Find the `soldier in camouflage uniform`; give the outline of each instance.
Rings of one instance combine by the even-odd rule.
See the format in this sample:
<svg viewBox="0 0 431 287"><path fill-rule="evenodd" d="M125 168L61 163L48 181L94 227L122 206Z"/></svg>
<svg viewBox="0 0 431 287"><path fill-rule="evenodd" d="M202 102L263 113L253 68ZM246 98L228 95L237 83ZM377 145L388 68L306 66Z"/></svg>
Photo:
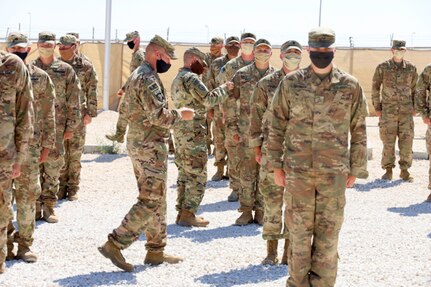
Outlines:
<svg viewBox="0 0 431 287"><path fill-rule="evenodd" d="M73 138L64 141L65 151L65 162L60 174L60 186L57 196L59 200L67 197L72 201L78 199L77 193L79 189L81 166L81 158L85 142L86 126L91 123L92 119L97 116L97 87L98 81L96 72L91 62L87 61L77 54L76 38L72 35L67 35L60 38L60 44L59 49L61 60L72 66L80 82L81 88L80 100L81 104L81 113L82 117L78 128L74 134Z"/></svg>
<svg viewBox="0 0 431 287"><path fill-rule="evenodd" d="M128 123L127 118L127 109L125 97L126 83L119 90L116 96L120 97L119 110L118 108L119 116L117 122L115 134L110 134L106 135L106 138L112 141L116 141L120 143L124 142L124 139ZM124 40L132 51L132 57L129 68L131 73L137 68L144 63L145 59L145 51L140 48L140 36L138 31L133 31L126 34L126 38Z"/></svg>
<svg viewBox="0 0 431 287"><path fill-rule="evenodd" d="M297 287L320 286L335 286L338 257L337 247L339 234L343 220L346 187L352 187L356 178L364 178L368 177L367 166L367 147L365 119L368 113L366 100L361 87L356 79L333 65L335 34L331 29L318 27L309 32L309 52L312 65L289 74L282 80L274 96L270 109L272 119L269 126L268 153L269 164L274 170L274 178L276 185L285 186L285 203L287 208L285 218L289 231L290 246L289 251L289 277L285 286Z"/></svg>
<svg viewBox="0 0 431 287"><path fill-rule="evenodd" d="M413 120L415 88L418 77L416 67L411 63L403 59L406 51L405 41L393 40L392 50L393 58L378 65L373 76L372 91L372 102L375 110L380 119L379 120L380 137L383 143L383 149L381 165L387 171L381 178L387 180L392 180L392 170L395 165L395 144L397 136L400 153L400 158L399 163L401 171L400 176L404 181L413 181L413 178L408 171L412 163L412 149L414 134L414 124Z"/></svg>
<svg viewBox="0 0 431 287"><path fill-rule="evenodd" d="M255 159L255 154L254 147L250 146L250 138L249 134L250 120L250 102L256 83L262 78L276 71L268 62L272 54L272 47L268 41L264 39L259 39L254 45L253 51L255 60L252 64L246 66L238 70L235 74L232 80L234 84L233 97L227 100L225 105L226 123L227 130L238 142L237 151L237 155L240 159L239 164L239 172L241 188L239 195L240 206L238 211L242 213L235 223L237 225L246 225L254 222L262 226L264 212L263 199L261 194L258 190L258 184L259 166ZM251 211L255 211L254 219Z"/></svg>
<svg viewBox="0 0 431 287"><path fill-rule="evenodd" d="M16 201L18 232L14 233L15 229L11 220L8 226L8 259L15 258L13 241L18 242L18 251L16 255L16 259L21 259L27 262L37 262L37 255L30 250L33 240L33 235L35 228L35 214L36 202L41 193L39 163L45 162L48 156L49 150L53 149L55 144L55 97L54 86L47 73L30 63L26 63L25 61L31 49L27 37L23 34L19 32L11 32L7 39L8 51L17 55L23 59L27 66L32 83L34 100L33 104L34 112L34 133L27 150L27 155L21 166L21 175L13 181L14 189L14 196Z"/></svg>
<svg viewBox="0 0 431 287"><path fill-rule="evenodd" d="M213 176L211 180L214 181L219 181L223 179L224 173L224 168L227 164L227 153L224 142L225 142L225 127L223 119L222 109L219 107L222 105L216 105L214 108L213 128L212 126L213 139L215 154L215 160L214 164L217 168L217 172ZM208 76L206 85L209 90L212 90L221 85L216 79L222 67L229 61L237 56L240 48L239 38L235 36L231 36L226 39L225 48L227 50L227 54L218 58L213 61L208 70ZM228 177L228 173L226 168L226 177Z"/></svg>
<svg viewBox="0 0 431 287"><path fill-rule="evenodd" d="M75 37L76 39L76 52L78 56L84 59L92 64L92 61L86 56L82 53L81 53L79 49L81 45L79 34L80 33L74 32L70 32L66 34L69 35L71 35Z"/></svg>
<svg viewBox="0 0 431 287"><path fill-rule="evenodd" d="M38 43L39 58L34 61L34 65L47 72L54 85L56 98L55 103L56 141L54 149L50 150L47 161L41 164L41 181L42 191L36 206L36 220L43 218L46 222L53 223L58 222L58 218L55 213L54 209L57 199L56 195L59 189L59 182L60 172L64 164L64 141L73 138L75 134L79 132L79 126L82 120L80 98L81 89L79 81L76 74L70 65L58 59L54 56L55 42L55 34L51 32L40 32Z"/></svg>
<svg viewBox="0 0 431 287"><path fill-rule="evenodd" d="M184 54L184 66L179 71L173 81L171 89L173 102L176 109L187 107L195 109L195 116L193 121L177 123L174 127L174 136L176 144L175 161L178 168L177 191L178 194L176 207L178 214L176 223L183 226L190 226L203 227L208 225L209 221L195 215L203 198L206 186L207 178L207 148L205 139L207 132L207 126L205 125L207 108L218 104L225 100L228 96L228 87L233 88L232 83L221 86L210 92L208 90L199 77L203 72L206 65L205 58L205 54L197 48L193 47L186 50Z"/></svg>
<svg viewBox="0 0 431 287"><path fill-rule="evenodd" d="M137 203L133 205L129 212L122 221L121 225L108 235L108 241L102 246L98 248L102 255L111 260L114 265L128 272L134 271L134 266L126 262L121 253L121 249L125 249L138 239L141 233L145 233L147 239L145 264L178 263L182 259L164 253L164 248L166 244L166 193L167 171L167 152L166 141L169 135L169 128L182 120L192 120L194 113L189 109L184 109L180 112L168 110L165 90L158 74L168 71L171 59L176 59L173 46L161 37L156 35L146 48L145 62L132 73L127 86L128 118L130 125L127 141L128 154L131 158L138 185L139 195Z"/></svg>
<svg viewBox="0 0 431 287"><path fill-rule="evenodd" d="M231 81L235 73L241 68L252 63L254 61L253 46L256 41L256 37L253 33L242 33L240 42L241 50L241 55L231 60L222 67L219 74L216 79L219 84ZM225 146L228 156L228 167L230 188L233 190L228 197L228 201L233 202L238 200L238 195L241 189L241 185L239 175L239 162L240 160L238 152L238 143L234 138L234 134L231 132L235 132L234 127L230 127L228 122L225 121ZM222 106L222 112L224 115L226 107L227 101Z"/></svg>
<svg viewBox="0 0 431 287"><path fill-rule="evenodd" d="M267 153L268 127L270 120L270 112L268 108L279 84L286 74L298 69L302 55L302 46L296 41L291 40L284 43L281 47L280 58L283 64L281 69L261 79L256 85L250 103L251 110L250 121L250 147L254 147L256 160L261 166L259 173L259 190L263 197L264 205L263 239L267 241L267 255L262 264L274 264L278 263L277 254L278 239L285 239L284 251L281 264L287 264L287 252L289 244L287 227L283 223L283 204L284 188L276 185L274 181L274 174L269 165L267 159Z"/></svg>
<svg viewBox="0 0 431 287"><path fill-rule="evenodd" d="M416 87L416 92L415 105L417 113L421 115L424 123L428 126L426 134L426 143L428 154L430 154L431 150L431 103L430 98L431 94L431 63L425 67L423 71L420 75ZM428 189L431 190L431 157L430 157L429 180ZM431 202L431 192L427 199L428 202Z"/></svg>
<svg viewBox="0 0 431 287"><path fill-rule="evenodd" d="M21 165L23 164L27 153L28 144L33 133L33 108L32 104L33 100L32 89L29 72L19 57L2 51L0 51L0 124L1 128L0 133L0 275L6 271L6 266L5 262L7 255L7 228L8 224L13 217L13 212L11 203L12 199L12 179L17 178L20 174Z"/></svg>

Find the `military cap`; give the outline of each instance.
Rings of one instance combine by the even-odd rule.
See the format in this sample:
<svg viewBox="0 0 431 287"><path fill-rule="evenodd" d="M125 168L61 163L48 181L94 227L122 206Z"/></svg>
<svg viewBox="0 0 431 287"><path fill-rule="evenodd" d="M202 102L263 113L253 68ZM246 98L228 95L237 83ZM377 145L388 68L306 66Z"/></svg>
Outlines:
<svg viewBox="0 0 431 287"><path fill-rule="evenodd" d="M235 36L231 36L227 38L225 42L225 45L231 45L237 43L239 43L239 38Z"/></svg>
<svg viewBox="0 0 431 287"><path fill-rule="evenodd" d="M281 53L284 53L290 49L295 49L301 51L302 51L302 47L300 43L294 40L289 40L282 44L281 49Z"/></svg>
<svg viewBox="0 0 431 287"><path fill-rule="evenodd" d="M185 52L185 53L190 54L192 54L200 58L206 67L207 65L207 64L205 60L205 55L201 50L196 47L192 47L188 49Z"/></svg>
<svg viewBox="0 0 431 287"><path fill-rule="evenodd" d="M67 46L72 45L77 43L77 41L76 37L70 34L67 34L67 35L60 37L59 42L60 44L65 45Z"/></svg>
<svg viewBox="0 0 431 287"><path fill-rule="evenodd" d="M12 32L8 35L7 40L8 48L15 47L15 46L24 47L24 48L28 46L29 44L29 42L27 36L19 32Z"/></svg>
<svg viewBox="0 0 431 287"><path fill-rule="evenodd" d="M400 40L393 40L392 43L392 49L406 49L406 41Z"/></svg>
<svg viewBox="0 0 431 287"><path fill-rule="evenodd" d="M66 34L68 35L72 35L73 36L78 40L80 39L79 34L80 33L74 32L70 32Z"/></svg>
<svg viewBox="0 0 431 287"><path fill-rule="evenodd" d="M177 57L175 54L175 48L167 41L160 36L159 35L155 35L150 41L150 43L154 44L163 48L167 51L166 52L170 58L174 60L178 58Z"/></svg>
<svg viewBox="0 0 431 287"><path fill-rule="evenodd" d="M210 42L209 44L223 44L223 38L219 37L213 37Z"/></svg>
<svg viewBox="0 0 431 287"><path fill-rule="evenodd" d="M256 41L254 45L254 49L260 46L267 46L271 48L272 48L272 47L269 41L265 39L260 39Z"/></svg>
<svg viewBox="0 0 431 287"><path fill-rule="evenodd" d="M313 28L309 33L308 38L308 43L310 48L333 48L335 45L335 33L332 29L323 27Z"/></svg>
<svg viewBox="0 0 431 287"><path fill-rule="evenodd" d="M56 36L56 34L52 32L46 31L42 31L44 32L40 32L38 36L38 43L48 43L55 44Z"/></svg>
<svg viewBox="0 0 431 287"><path fill-rule="evenodd" d="M246 32L247 33L243 33L241 36L241 41L244 40L250 39L255 41L256 39L256 35L252 33Z"/></svg>
<svg viewBox="0 0 431 287"><path fill-rule="evenodd" d="M126 34L126 38L123 40L126 42L132 41L134 37L140 37L139 32L137 31L133 31L131 32L130 32Z"/></svg>

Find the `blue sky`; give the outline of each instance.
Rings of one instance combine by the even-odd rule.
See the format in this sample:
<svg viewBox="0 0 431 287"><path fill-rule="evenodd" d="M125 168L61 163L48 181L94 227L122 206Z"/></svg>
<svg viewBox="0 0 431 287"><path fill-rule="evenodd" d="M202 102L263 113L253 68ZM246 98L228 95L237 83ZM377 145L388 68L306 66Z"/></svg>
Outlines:
<svg viewBox="0 0 431 287"><path fill-rule="evenodd" d="M259 37L265 38L275 45L280 44L289 39L295 39L306 45L308 31L312 28L318 26L320 0L248 0L219 0L215 1L195 0L157 0L153 1L125 0L112 0L112 36L114 40L117 32L119 39L123 39L126 32L138 29L143 40L148 40L156 33L166 37L168 27L170 28L170 41L181 42L206 43L211 36L238 35L244 30L253 32ZM408 46L431 47L431 26L430 22L431 0L412 0L408 1L394 0L322 0L322 12L321 25L333 28L337 35L337 46L349 46L349 37L353 37L354 47L388 47L392 33L395 39L405 39ZM51 30L59 36L71 31L79 31L82 39L91 39L94 26L96 39L103 39L105 28L105 0L77 0L71 1L37 0L27 0L15 1L0 0L0 7L8 12L0 16L0 38L4 38L7 32L18 30L20 22L22 32L29 32L31 17L31 38L36 37L38 32L45 30Z"/></svg>

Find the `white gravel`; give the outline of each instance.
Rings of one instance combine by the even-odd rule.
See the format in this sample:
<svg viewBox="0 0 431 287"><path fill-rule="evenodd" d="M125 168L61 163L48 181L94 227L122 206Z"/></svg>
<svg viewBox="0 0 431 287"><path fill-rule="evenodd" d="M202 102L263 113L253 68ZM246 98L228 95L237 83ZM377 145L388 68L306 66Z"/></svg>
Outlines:
<svg viewBox="0 0 431 287"><path fill-rule="evenodd" d="M220 286L284 286L289 268L282 266L267 267L259 264L265 255L265 243L261 237L261 227L254 225L243 227L231 226L238 215L236 209L239 204L226 202L229 191L226 181L215 183L210 181L201 208L201 214L211 222L207 228L187 228L176 226L174 222L176 213L174 208L176 196L175 186L177 171L171 155L169 159L168 184L168 243L166 252L186 258L182 264L150 267L143 264L145 253L145 238L142 237L123 253L127 260L136 265L136 271L132 273L122 272L97 252L97 247L105 241L109 232L120 224L121 220L135 201L138 194L130 160L126 155L85 154L82 159L83 164L81 193L78 202L61 201L57 209L60 220L58 224L38 223L33 249L40 256L36 264L27 264L21 261L7 262L7 272L0 276L0 286ZM431 203L423 202L429 193L427 189L429 161L415 159L411 171L415 179L414 183L403 183L398 178L398 169L395 170L395 181L385 183L379 179L382 173L380 166L381 148L376 119L369 118L369 147L373 147L374 159L369 162L370 177L366 180L358 180L355 188L347 190L347 203L339 247L340 259L336 286L431 286ZM114 130L116 113L108 112L101 114L88 130L87 144L99 144L106 132ZM415 151L425 151L423 138L425 129L417 117ZM209 178L214 173L213 158L208 161ZM283 253L280 245L279 254Z"/></svg>

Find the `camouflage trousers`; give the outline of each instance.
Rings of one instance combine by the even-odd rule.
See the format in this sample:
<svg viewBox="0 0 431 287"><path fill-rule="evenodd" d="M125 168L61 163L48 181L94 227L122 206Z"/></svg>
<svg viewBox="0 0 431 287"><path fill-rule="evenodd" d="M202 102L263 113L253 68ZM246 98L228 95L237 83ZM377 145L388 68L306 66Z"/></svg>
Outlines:
<svg viewBox="0 0 431 287"><path fill-rule="evenodd" d="M268 169L267 155L262 152L261 167L259 173L259 190L262 195L264 206L264 220L262 234L263 240L271 240L288 239L288 231L283 215L284 188L276 185L274 178L274 173Z"/></svg>
<svg viewBox="0 0 431 287"><path fill-rule="evenodd" d="M215 160L214 165L217 166L220 164L226 165L227 160L226 162L227 153L224 142L225 142L225 125L223 122L223 117L221 113L219 108L215 107L217 108L214 108L215 112L214 111L213 131L212 129L214 146L216 150L215 156Z"/></svg>
<svg viewBox="0 0 431 287"><path fill-rule="evenodd" d="M135 241L144 233L147 240L146 249L150 251L163 251L166 244L166 192L167 170L167 161L168 151L165 142L154 142L146 143L142 146L141 142L134 143L132 139L128 139L127 148L132 161L134 171L139 191L138 201L132 207L121 223L108 237L115 245L122 249L129 247Z"/></svg>
<svg viewBox="0 0 431 287"><path fill-rule="evenodd" d="M321 173L314 171L302 172L286 171L286 180L285 206L286 206L285 218L289 231L290 246L289 255L289 277L285 286L298 287L321 286L334 286L337 274L338 256L338 242L339 234L344 218L345 194L347 176L343 174L333 174Z"/></svg>
<svg viewBox="0 0 431 287"><path fill-rule="evenodd" d="M85 143L86 130L85 127L81 127L81 131L78 133L74 133L73 139L65 140L64 143L65 154L64 157L64 164L60 172L60 186L59 188L66 192L63 194L76 194L79 190L80 177L81 169L81 158L83 151Z"/></svg>
<svg viewBox="0 0 431 287"><path fill-rule="evenodd" d="M174 129L174 136L176 145L175 156L175 163L178 169L177 190L177 201L176 208L178 211L183 210L187 210L193 213L196 213L204 196L207 179L207 151L205 130L196 130L193 132Z"/></svg>
<svg viewBox="0 0 431 287"><path fill-rule="evenodd" d="M431 191L431 158L430 154L431 150L431 127L429 126L428 126L426 134L426 144L427 152L429 156L430 165L429 170L429 180L428 189L430 189Z"/></svg>
<svg viewBox="0 0 431 287"><path fill-rule="evenodd" d="M395 143L398 136L398 144L400 152L400 157L399 164L401 169L407 169L411 167L412 163L412 149L414 134L414 124L412 115L406 114L390 116L383 114L379 122L380 137L383 143L383 149L381 165L383 169L395 167Z"/></svg>
<svg viewBox="0 0 431 287"><path fill-rule="evenodd" d="M120 101L118 109L118 117L116 127L116 133L119 134L125 135L128 124L127 113L128 115L128 106L126 101L125 98L127 94L124 94L123 97L120 98Z"/></svg>
<svg viewBox="0 0 431 287"><path fill-rule="evenodd" d="M13 217L13 213L11 201L12 201L12 191L11 187L12 183L12 166L11 164L12 160L0 158L0 264L4 263L7 255L7 227L9 222Z"/></svg>
<svg viewBox="0 0 431 287"><path fill-rule="evenodd" d="M239 165L240 161L239 150L239 144L234 141L233 137L236 132L232 129L226 128L225 131L225 147L227 152L228 162L229 181L229 185L232 190L240 192L241 188L240 176Z"/></svg>
<svg viewBox="0 0 431 287"><path fill-rule="evenodd" d="M212 143L213 145L212 128L213 119L208 118L208 115L206 118L207 135L206 133L206 145L209 147Z"/></svg>
<svg viewBox="0 0 431 287"><path fill-rule="evenodd" d="M41 148L36 146L29 146L27 156L21 167L21 175L17 178L13 180L14 189L13 190L15 197L17 214L16 218L18 227L18 233L15 234L14 241L18 242L21 245L29 247L33 242L33 236L35 228L35 214L36 202L41 193L40 180L39 160ZM8 232L9 236L12 236L15 228L10 221Z"/></svg>
<svg viewBox="0 0 431 287"><path fill-rule="evenodd" d="M56 193L57 194L59 187L59 182L60 172L64 164L64 157L59 148L57 147L50 151L46 162L40 164L40 178L42 190L41 195L38 200L45 204L48 204L52 206L56 205L57 199Z"/></svg>
<svg viewBox="0 0 431 287"><path fill-rule="evenodd" d="M241 189L239 193L239 201L240 203L239 212L242 212L254 210L259 210L263 211L264 207L262 194L259 191L258 185L259 179L259 165L255 159L255 148L250 148L247 144L241 143L239 146L238 153L240 156L240 162L239 166Z"/></svg>

